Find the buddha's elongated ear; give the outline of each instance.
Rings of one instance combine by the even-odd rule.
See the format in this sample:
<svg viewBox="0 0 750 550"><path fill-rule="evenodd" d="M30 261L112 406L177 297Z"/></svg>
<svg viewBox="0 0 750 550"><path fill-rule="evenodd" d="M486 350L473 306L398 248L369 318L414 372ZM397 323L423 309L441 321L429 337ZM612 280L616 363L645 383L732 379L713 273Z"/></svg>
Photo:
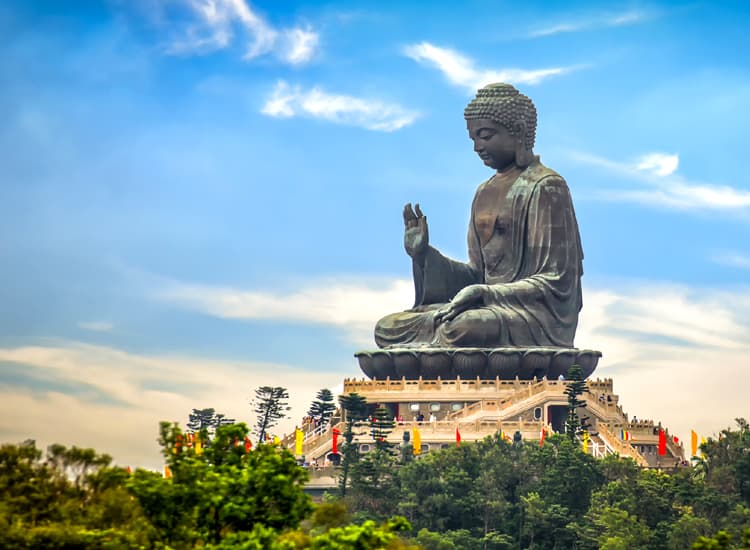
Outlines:
<svg viewBox="0 0 750 550"><path fill-rule="evenodd" d="M526 148L526 137L527 127L525 122L523 119L519 119L513 126L513 135L516 141L515 154L515 164L520 168L525 168L530 165L533 159L533 151Z"/></svg>

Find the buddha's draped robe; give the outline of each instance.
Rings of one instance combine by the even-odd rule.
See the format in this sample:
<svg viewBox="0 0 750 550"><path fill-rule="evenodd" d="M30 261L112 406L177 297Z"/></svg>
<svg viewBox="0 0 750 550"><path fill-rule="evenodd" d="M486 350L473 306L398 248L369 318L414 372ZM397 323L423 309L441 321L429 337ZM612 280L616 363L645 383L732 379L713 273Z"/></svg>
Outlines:
<svg viewBox="0 0 750 550"><path fill-rule="evenodd" d="M375 339L380 348L417 345L493 347L502 346L549 346L572 347L579 313L582 303L580 282L583 256L575 213L566 182L558 174L539 163L538 159L524 170L515 168L496 174L479 187L473 201L468 236L469 263L462 263L449 259L430 246L422 259L412 261L416 297L413 309L383 317L375 327ZM463 288L472 284L488 284L488 296L480 303L449 321L434 326L435 311Z"/></svg>

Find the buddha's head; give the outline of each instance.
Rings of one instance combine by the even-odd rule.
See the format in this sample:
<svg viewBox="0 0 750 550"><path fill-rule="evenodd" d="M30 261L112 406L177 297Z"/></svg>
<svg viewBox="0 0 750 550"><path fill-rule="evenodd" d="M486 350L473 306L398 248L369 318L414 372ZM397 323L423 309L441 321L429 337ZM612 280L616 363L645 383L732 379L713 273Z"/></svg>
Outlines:
<svg viewBox="0 0 750 550"><path fill-rule="evenodd" d="M533 149L536 131L537 115L533 102L510 84L490 84L479 90L476 97L468 104L464 113L470 138L474 143L474 149L486 165L498 171L502 171L513 165L523 168L529 165L533 159Z"/></svg>

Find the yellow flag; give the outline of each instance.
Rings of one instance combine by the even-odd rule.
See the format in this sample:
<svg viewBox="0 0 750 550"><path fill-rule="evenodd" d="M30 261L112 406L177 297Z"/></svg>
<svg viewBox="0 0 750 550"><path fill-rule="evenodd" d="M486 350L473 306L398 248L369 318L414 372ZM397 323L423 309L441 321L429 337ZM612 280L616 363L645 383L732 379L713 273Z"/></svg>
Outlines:
<svg viewBox="0 0 750 550"><path fill-rule="evenodd" d="M421 436L420 432L418 428L413 428L413 455L421 455Z"/></svg>
<svg viewBox="0 0 750 550"><path fill-rule="evenodd" d="M273 445L280 445L281 441L279 437L275 435L273 437Z"/></svg>
<svg viewBox="0 0 750 550"><path fill-rule="evenodd" d="M295 455L299 456L303 454L303 446L304 434L301 429L295 428Z"/></svg>
<svg viewBox="0 0 750 550"><path fill-rule="evenodd" d="M691 430L691 456L696 456L697 454L698 441L698 437L697 433L693 430Z"/></svg>
<svg viewBox="0 0 750 550"><path fill-rule="evenodd" d="M164 468L164 477L167 479L171 478L172 476L171 470L168 465L165 465Z"/></svg>
<svg viewBox="0 0 750 550"><path fill-rule="evenodd" d="M589 441L589 435L587 431L583 431L582 442L582 448L584 453L588 453Z"/></svg>
<svg viewBox="0 0 750 550"><path fill-rule="evenodd" d="M705 445L707 443L706 438L707 437L703 436L701 438L701 445ZM703 452L701 450L701 456L703 456Z"/></svg>
<svg viewBox="0 0 750 550"><path fill-rule="evenodd" d="M194 445L195 454L197 455L201 455L203 450L201 441L200 436L199 436L195 438Z"/></svg>

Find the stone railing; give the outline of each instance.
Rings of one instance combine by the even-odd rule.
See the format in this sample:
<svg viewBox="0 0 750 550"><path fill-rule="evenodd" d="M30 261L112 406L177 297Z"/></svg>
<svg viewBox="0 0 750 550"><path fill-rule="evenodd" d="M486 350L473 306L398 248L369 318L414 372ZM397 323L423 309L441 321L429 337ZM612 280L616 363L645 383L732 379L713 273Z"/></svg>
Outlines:
<svg viewBox="0 0 750 550"><path fill-rule="evenodd" d="M494 379L484 379L476 378L464 379L457 377L453 379L424 379L420 378L415 380L403 378L399 379L392 379L388 378L384 380L344 379L344 393L367 393L383 391L390 392L410 392L415 391L419 392L446 391L491 391L514 390L524 387L531 383L537 382L537 379L527 380L521 380L517 377L513 379L502 379L498 377Z"/></svg>
<svg viewBox="0 0 750 550"><path fill-rule="evenodd" d="M549 429L542 421L448 421L444 420L431 422L427 421L420 422L414 421L397 423L387 438L389 442L396 443L402 441L404 432L410 432L415 428L419 429L423 440L454 441L456 430L470 442L501 431L511 438L516 431L520 431L525 440L538 439L543 427ZM303 442L303 454L307 456L316 455L332 444L333 428L337 429L343 434L345 427L345 423L341 422L329 428L324 432ZM369 427L363 424L357 428L354 440L359 443L372 443L372 437L369 432ZM293 434L282 439L284 446L293 450L295 442ZM343 444L343 436L339 442Z"/></svg>
<svg viewBox="0 0 750 550"><path fill-rule="evenodd" d="M600 394L612 394L613 386L613 378L606 378L604 379L587 380L587 386L590 392Z"/></svg>
<svg viewBox="0 0 750 550"><path fill-rule="evenodd" d="M586 399L587 409L592 411L596 411L601 418L605 419L609 423L615 423L623 421L625 417L624 412L621 407L613 402L603 402L596 397L596 394L592 394L592 398Z"/></svg>
<svg viewBox="0 0 750 550"><path fill-rule="evenodd" d="M340 422L334 425L329 424L325 426L327 429L316 434L311 437L304 440L303 445L303 454L306 454L319 446L327 440L332 440L333 429L338 429L342 434L345 428L345 422Z"/></svg>
<svg viewBox="0 0 750 550"><path fill-rule="evenodd" d="M518 403L524 402L531 397L542 393L552 388L558 389L564 386L565 382L544 380L537 382L532 382L519 385L519 391L515 392L507 398L499 400L488 400L484 399L467 406L460 410L450 413L447 418L455 420L469 416L481 411L487 411L500 412Z"/></svg>
<svg viewBox="0 0 750 550"><path fill-rule="evenodd" d="M643 455L639 452L631 445L622 441L603 423L599 423L597 427L600 439L615 453L625 457L629 457L635 460L638 465L642 467L648 467L648 463Z"/></svg>

